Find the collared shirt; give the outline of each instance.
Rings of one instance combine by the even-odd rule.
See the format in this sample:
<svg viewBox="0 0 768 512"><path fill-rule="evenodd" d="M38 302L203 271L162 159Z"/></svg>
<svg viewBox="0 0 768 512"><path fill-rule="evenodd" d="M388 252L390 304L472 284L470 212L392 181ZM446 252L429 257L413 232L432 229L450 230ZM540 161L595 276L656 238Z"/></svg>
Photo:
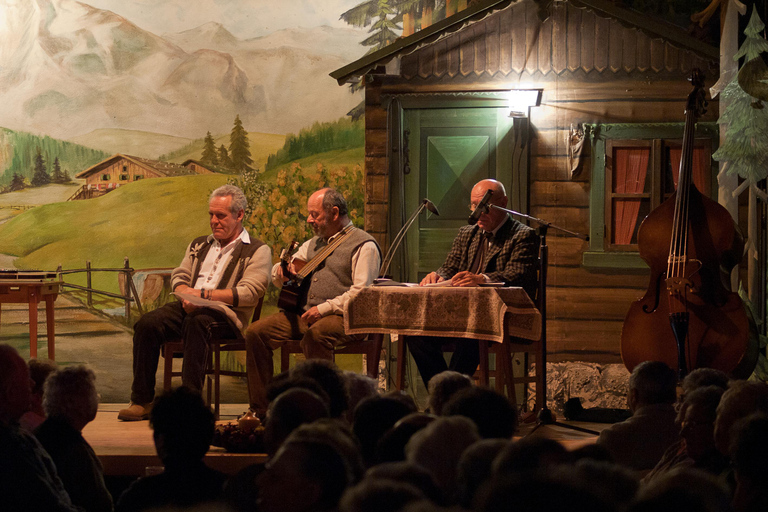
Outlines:
<svg viewBox="0 0 768 512"><path fill-rule="evenodd" d="M483 243L487 245L486 250L489 250L493 239L496 235L499 230L509 219L509 214L494 230L490 231L480 230L482 231L481 235L485 238L479 243ZM483 276L486 283L490 283L491 279L485 274L480 274Z"/></svg>
<svg viewBox="0 0 768 512"><path fill-rule="evenodd" d="M317 306L319 313L324 316L331 314L342 315L344 307L347 301L365 287L371 285L378 274L381 263L381 257L374 241L362 243L353 253L351 263L353 284L348 291ZM309 244L311 240L307 240L297 250L293 257L302 261L308 261ZM272 279L275 286L282 287L283 281L276 275L280 266L279 262L272 267ZM340 235L340 231L329 238L328 243ZM353 223L350 222L345 228Z"/></svg>
<svg viewBox="0 0 768 512"><path fill-rule="evenodd" d="M198 289L213 290L217 287L225 269L229 263L233 251L238 240L246 244L250 244L250 237L245 229L241 229L240 235L223 247L218 240L214 240L200 268L199 274L193 288ZM213 235L209 235L209 240L213 239Z"/></svg>

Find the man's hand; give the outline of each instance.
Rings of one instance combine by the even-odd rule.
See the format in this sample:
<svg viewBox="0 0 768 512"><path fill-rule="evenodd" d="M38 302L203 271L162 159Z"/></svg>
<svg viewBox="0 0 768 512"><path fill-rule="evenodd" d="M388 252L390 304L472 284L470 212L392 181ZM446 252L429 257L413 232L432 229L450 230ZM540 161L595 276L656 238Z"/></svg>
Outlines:
<svg viewBox="0 0 768 512"><path fill-rule="evenodd" d="M485 279L484 275L480 274L475 274L468 271L462 271L454 275L452 279L452 286L456 286L467 287L476 286L480 284L485 283Z"/></svg>
<svg viewBox="0 0 768 512"><path fill-rule="evenodd" d="M432 284L444 281L444 278L440 276L435 272L432 272L426 276L425 277L420 283L420 287L428 284Z"/></svg>
<svg viewBox="0 0 768 512"><path fill-rule="evenodd" d="M316 305L308 310L303 314L301 318L305 320L309 326L317 321L322 318L323 315L321 315Z"/></svg>
<svg viewBox="0 0 768 512"><path fill-rule="evenodd" d="M188 314L198 308L198 306L196 306L189 302L185 300L182 300L182 306L185 312Z"/></svg>

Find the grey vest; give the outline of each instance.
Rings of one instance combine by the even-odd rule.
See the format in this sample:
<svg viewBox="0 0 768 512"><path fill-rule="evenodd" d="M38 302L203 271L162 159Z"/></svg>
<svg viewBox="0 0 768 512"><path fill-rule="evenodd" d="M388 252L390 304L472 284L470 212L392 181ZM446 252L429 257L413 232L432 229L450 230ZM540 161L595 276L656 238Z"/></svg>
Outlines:
<svg viewBox="0 0 768 512"><path fill-rule="evenodd" d="M353 227L351 233L315 271L311 277L311 282L307 295L306 310L344 293L353 285L352 274L352 257L356 249L368 241L375 241L373 237L361 229ZM315 237L310 242L308 255L309 261L328 243L320 237ZM377 243L376 248L381 252Z"/></svg>

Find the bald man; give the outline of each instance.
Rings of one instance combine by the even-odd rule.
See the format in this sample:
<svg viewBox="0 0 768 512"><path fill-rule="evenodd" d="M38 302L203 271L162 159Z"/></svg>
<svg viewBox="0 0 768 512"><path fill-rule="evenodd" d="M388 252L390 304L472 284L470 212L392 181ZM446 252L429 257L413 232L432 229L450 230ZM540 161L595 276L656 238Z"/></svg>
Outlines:
<svg viewBox="0 0 768 512"><path fill-rule="evenodd" d="M518 286L524 288L533 299L537 284L537 261L539 238L534 230L513 219L505 212L490 207L488 212L481 214L476 225L469 225L461 228L443 265L436 271L429 274L421 281L421 285L451 280L453 286L476 286L484 283L502 282L507 286ZM408 336L406 341L427 389L432 377L446 370L452 370L471 376L475 373L479 360L478 340L459 338L446 339L438 337ZM488 179L479 182L472 188L470 209L474 211L488 190L493 191L489 204L506 208L508 199L503 184L496 180ZM448 341L454 341L457 347L448 366L444 360L441 346Z"/></svg>
<svg viewBox="0 0 768 512"><path fill-rule="evenodd" d="M289 270L295 273L294 263L312 261L315 256L324 252L324 248L340 240L340 243L314 271L305 297L301 300L300 311L282 311L253 323L246 331L248 383L252 410L261 416L265 413L268 404L265 390L272 377L273 370L272 351L289 340L299 340L306 359L332 359L334 347L352 340L344 333L343 312L346 302L364 287L370 285L378 274L381 262L381 252L377 243L368 233L353 226L348 215L348 207L343 195L334 189L322 188L308 198L307 221L316 236L301 245L294 255ZM281 287L288 281L279 263L272 268L272 280L276 287Z"/></svg>

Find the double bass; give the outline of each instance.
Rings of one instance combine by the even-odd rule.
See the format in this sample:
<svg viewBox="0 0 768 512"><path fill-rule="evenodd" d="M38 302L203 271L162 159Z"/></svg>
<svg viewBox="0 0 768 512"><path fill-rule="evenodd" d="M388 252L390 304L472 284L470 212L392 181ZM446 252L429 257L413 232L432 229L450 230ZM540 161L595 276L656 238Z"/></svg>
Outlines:
<svg viewBox="0 0 768 512"><path fill-rule="evenodd" d="M703 77L698 70L694 70L690 79L695 89L690 94L686 105L684 135L677 190L645 218L638 231L639 254L650 267L650 282L645 295L631 305L624 322L621 339L622 360L629 371L641 362L650 360L661 361L677 371L680 380L692 369L703 367L719 369L736 378L747 378L757 362L758 348L753 324L740 297L730 289L730 271L742 259L744 242L737 225L725 208L699 191L693 183L693 151L696 120L705 112Z"/></svg>

